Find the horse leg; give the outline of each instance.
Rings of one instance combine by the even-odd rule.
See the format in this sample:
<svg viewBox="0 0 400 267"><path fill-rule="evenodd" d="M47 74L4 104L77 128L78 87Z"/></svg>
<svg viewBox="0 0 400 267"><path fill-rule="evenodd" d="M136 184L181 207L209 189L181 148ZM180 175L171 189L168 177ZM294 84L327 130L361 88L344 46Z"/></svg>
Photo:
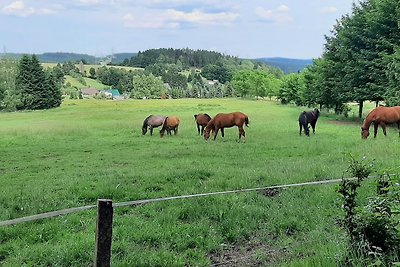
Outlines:
<svg viewBox="0 0 400 267"><path fill-rule="evenodd" d="M309 136L309 128L308 123L303 125L305 134L307 136Z"/></svg>
<svg viewBox="0 0 400 267"><path fill-rule="evenodd" d="M400 138L400 122L397 122L397 124L399 136Z"/></svg>
<svg viewBox="0 0 400 267"><path fill-rule="evenodd" d="M243 128L244 127L238 127L239 129L239 139L238 141L239 143L242 135L244 138L244 143L245 141L245 132Z"/></svg>
<svg viewBox="0 0 400 267"><path fill-rule="evenodd" d="M313 134L315 134L315 130L316 122L312 122L314 123L311 123L311 126L313 130Z"/></svg>
<svg viewBox="0 0 400 267"><path fill-rule="evenodd" d="M153 126L148 127L150 128L150 133L152 137L153 134Z"/></svg>
<svg viewBox="0 0 400 267"><path fill-rule="evenodd" d="M199 124L197 124L198 134L200 134L200 125ZM203 132L203 128L202 129L201 132ZM203 126L202 126L203 127Z"/></svg>
<svg viewBox="0 0 400 267"><path fill-rule="evenodd" d="M221 128L221 134L224 141L224 128Z"/></svg>
<svg viewBox="0 0 400 267"><path fill-rule="evenodd" d="M383 133L386 137L387 134L386 129L386 124L382 122L381 121L381 125L383 132Z"/></svg>
<svg viewBox="0 0 400 267"><path fill-rule="evenodd" d="M178 127L179 126L175 127L174 131L174 135L177 135L178 131Z"/></svg>
<svg viewBox="0 0 400 267"><path fill-rule="evenodd" d="M216 140L217 135L219 130L220 129L216 127L214 133L214 140Z"/></svg>
<svg viewBox="0 0 400 267"><path fill-rule="evenodd" d="M379 123L374 123L374 138L376 138L379 125Z"/></svg>
<svg viewBox="0 0 400 267"><path fill-rule="evenodd" d="M299 127L300 131L299 129L299 134L301 137L302 129L302 125L299 121Z"/></svg>
<svg viewBox="0 0 400 267"><path fill-rule="evenodd" d="M201 126L201 134L203 137L204 131L205 126Z"/></svg>

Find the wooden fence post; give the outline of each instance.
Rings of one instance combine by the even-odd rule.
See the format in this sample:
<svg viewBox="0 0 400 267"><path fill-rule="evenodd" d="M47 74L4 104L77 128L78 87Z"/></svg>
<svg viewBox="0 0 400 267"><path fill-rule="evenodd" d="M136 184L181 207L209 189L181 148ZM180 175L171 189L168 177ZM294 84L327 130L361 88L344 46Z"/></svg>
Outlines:
<svg viewBox="0 0 400 267"><path fill-rule="evenodd" d="M109 267L111 260L111 252L112 234L113 212L112 200L108 199L98 199L97 204L97 215L96 238L95 256L94 263L94 267Z"/></svg>

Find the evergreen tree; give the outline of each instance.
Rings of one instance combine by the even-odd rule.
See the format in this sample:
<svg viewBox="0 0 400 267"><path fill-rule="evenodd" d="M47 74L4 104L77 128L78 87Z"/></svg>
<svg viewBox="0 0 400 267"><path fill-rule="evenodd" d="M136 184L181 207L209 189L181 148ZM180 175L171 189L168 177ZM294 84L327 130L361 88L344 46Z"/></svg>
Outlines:
<svg viewBox="0 0 400 267"><path fill-rule="evenodd" d="M24 55L21 59L18 68L18 73L16 79L16 90L21 102L17 109L30 109L34 110L39 109L45 109L59 106L61 103L61 95L60 84L56 82L56 78L51 74L46 74L35 54L31 57Z"/></svg>

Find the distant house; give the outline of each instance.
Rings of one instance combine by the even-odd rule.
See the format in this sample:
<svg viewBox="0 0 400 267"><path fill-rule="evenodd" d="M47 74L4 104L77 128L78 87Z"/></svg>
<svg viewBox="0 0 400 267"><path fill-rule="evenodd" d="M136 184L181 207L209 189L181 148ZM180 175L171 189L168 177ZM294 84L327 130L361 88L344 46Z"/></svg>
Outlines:
<svg viewBox="0 0 400 267"><path fill-rule="evenodd" d="M82 88L81 91L82 97L87 98L96 96L99 92L99 90L95 88Z"/></svg>
<svg viewBox="0 0 400 267"><path fill-rule="evenodd" d="M103 90L99 92L102 94L104 94L107 98L114 99L114 100L117 99L123 99L123 95L122 97L119 91L120 90L114 89L110 89L108 90Z"/></svg>
<svg viewBox="0 0 400 267"><path fill-rule="evenodd" d="M211 80L213 81L209 80L207 81L208 85L215 85L219 83L219 81L217 80Z"/></svg>

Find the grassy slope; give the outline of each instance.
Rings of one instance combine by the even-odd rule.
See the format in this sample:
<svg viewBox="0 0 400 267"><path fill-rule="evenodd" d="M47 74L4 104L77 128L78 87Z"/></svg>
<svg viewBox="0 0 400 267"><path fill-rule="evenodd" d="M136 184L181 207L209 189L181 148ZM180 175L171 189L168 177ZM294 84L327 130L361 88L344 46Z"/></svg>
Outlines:
<svg viewBox="0 0 400 267"><path fill-rule="evenodd" d="M69 75L66 75L65 78L65 84L69 82L73 88L74 87L75 87L79 89L91 87L98 89L107 89L111 87L106 85L105 85L100 82L97 80L89 78L84 77L86 84L82 84L79 80L74 78Z"/></svg>
<svg viewBox="0 0 400 267"><path fill-rule="evenodd" d="M317 125L317 135L309 138L298 136L297 116L302 109L279 105L273 102L225 99L205 100L183 100L109 101L83 100L67 101L58 109L32 112L0 113L0 152L0 220L4 220L59 209L95 203L97 198L112 198L114 202L177 195L311 181L328 178L341 178L347 166L346 152L377 159L379 169L397 166L398 136L392 128L386 138L369 139L363 142L360 138L359 124L336 125L322 117ZM343 247L342 233L336 223L340 205L334 185L284 189L277 197L269 198L257 192L160 203L143 206L115 209L112 266L181 266L188 265L209 266L211 254L236 246L246 248L251 243L261 244L273 253L262 259L265 265L309 266L314 265L334 265ZM34 265L87 266L91 265L94 246L95 210L9 227L0 228L0 264L7 266ZM236 128L225 130L226 139L206 142L197 136L192 114L204 112L214 115L218 112L238 111L246 112L250 118L250 127L246 128L247 143L235 143L238 133ZM178 115L182 120L179 135L161 139L157 136L141 136L140 130L143 119L150 114Z"/></svg>

